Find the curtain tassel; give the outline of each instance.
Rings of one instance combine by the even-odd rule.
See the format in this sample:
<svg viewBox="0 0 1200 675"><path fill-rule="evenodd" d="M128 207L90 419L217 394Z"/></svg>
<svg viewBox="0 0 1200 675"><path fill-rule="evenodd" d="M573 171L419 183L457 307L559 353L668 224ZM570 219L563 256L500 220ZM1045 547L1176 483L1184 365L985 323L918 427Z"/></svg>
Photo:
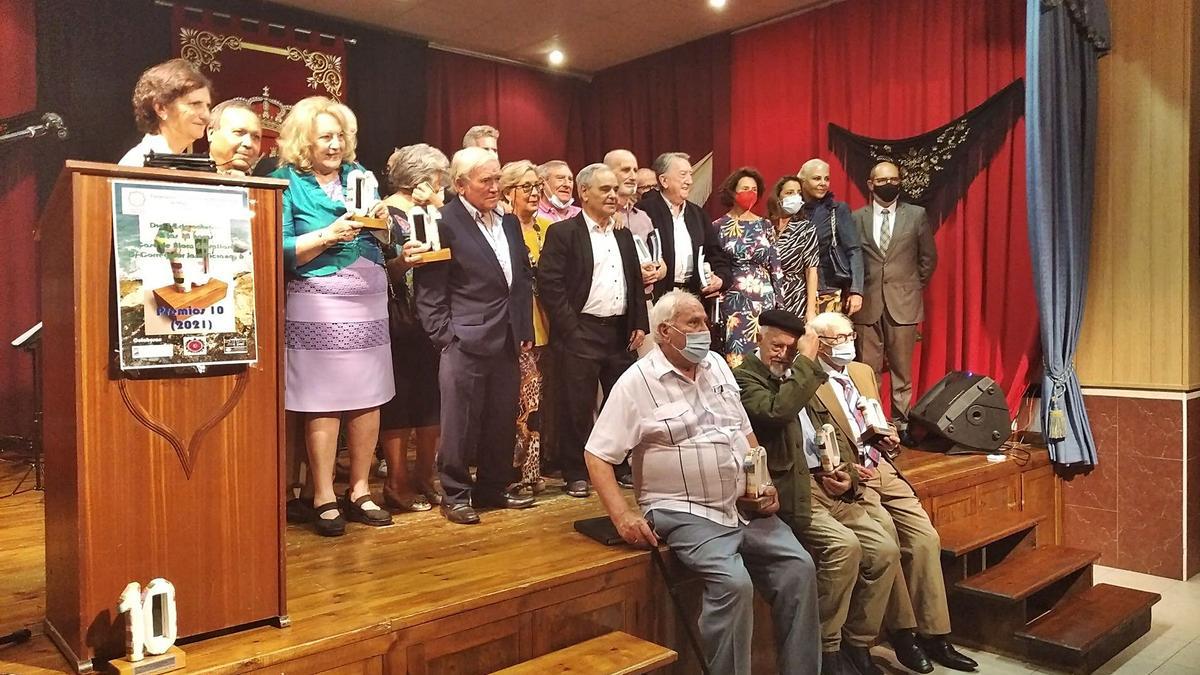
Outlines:
<svg viewBox="0 0 1200 675"><path fill-rule="evenodd" d="M1065 412L1055 403L1049 413L1048 423L1046 433L1047 440L1051 442L1059 442L1066 439L1067 424Z"/></svg>

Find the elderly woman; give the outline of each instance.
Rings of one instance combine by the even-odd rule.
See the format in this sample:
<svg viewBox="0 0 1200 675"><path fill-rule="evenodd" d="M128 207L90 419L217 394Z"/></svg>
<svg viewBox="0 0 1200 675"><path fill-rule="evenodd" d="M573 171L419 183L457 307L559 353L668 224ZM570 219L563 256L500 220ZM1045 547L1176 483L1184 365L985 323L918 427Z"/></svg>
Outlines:
<svg viewBox="0 0 1200 675"><path fill-rule="evenodd" d="M282 164L272 175L289 181L283 197L283 255L288 277L285 334L286 346L285 409L303 414L308 456L313 478L316 533L326 536L343 535L347 518L370 525L388 525L392 516L376 505L369 492L368 477L379 435L379 406L394 397L387 306L387 277L379 244L348 215L344 200L348 173L357 168L354 139L346 133L347 121L333 100L318 96L300 100L285 119L278 142ZM343 419L350 451L350 485L340 503L333 488L336 446Z"/></svg>
<svg viewBox="0 0 1200 675"><path fill-rule="evenodd" d="M777 290L777 302L780 307L811 321L817 314L817 297L819 254L817 236L814 225L800 214L803 201L800 178L796 176L784 176L776 182L773 193L781 213L774 221L775 247L783 277L782 281Z"/></svg>
<svg viewBox="0 0 1200 675"><path fill-rule="evenodd" d="M177 58L152 66L141 74L135 86L132 98L134 116L138 129L145 134L141 142L128 151L118 163L124 166L143 166L145 155L149 152L173 154L187 151L194 142L206 134L211 104L211 82L184 59Z"/></svg>
<svg viewBox="0 0 1200 675"><path fill-rule="evenodd" d="M546 430L543 423L548 417L543 405L544 367L548 354L545 348L549 340L549 323L537 299L537 291L535 285L533 303L534 348L520 353L519 362L521 379L514 466L521 473L517 489L528 488L535 495L545 487L541 477L542 433ZM538 174L538 167L528 160L508 162L502 167L500 181L501 194L511 207L513 216L520 223L532 267L536 270L547 228L553 223L538 212L543 183Z"/></svg>
<svg viewBox="0 0 1200 675"><path fill-rule="evenodd" d="M756 349L758 330L758 317L761 312L776 306L776 286L782 283L782 274L774 245L774 232L771 222L750 210L759 200L764 188L763 178L756 169L744 166L734 171L719 188L719 200L730 210L713 224L722 246L729 255L733 266L731 287L722 295L722 314L725 318L725 356L731 367L738 367L743 355Z"/></svg>
<svg viewBox="0 0 1200 675"><path fill-rule="evenodd" d="M383 500L388 507L405 511L426 511L441 500L433 484L434 464L440 429L439 352L417 319L407 272L418 259L416 255L429 247L409 239L412 227L408 214L413 207L439 209L443 206L444 188L448 178L449 161L440 150L422 143L396 149L387 162L387 179L393 193L385 199L392 227L392 237L400 253L389 258L387 265L391 289L391 344L396 396L381 408L382 443L387 469ZM408 443L415 434L415 475L409 476L407 462Z"/></svg>

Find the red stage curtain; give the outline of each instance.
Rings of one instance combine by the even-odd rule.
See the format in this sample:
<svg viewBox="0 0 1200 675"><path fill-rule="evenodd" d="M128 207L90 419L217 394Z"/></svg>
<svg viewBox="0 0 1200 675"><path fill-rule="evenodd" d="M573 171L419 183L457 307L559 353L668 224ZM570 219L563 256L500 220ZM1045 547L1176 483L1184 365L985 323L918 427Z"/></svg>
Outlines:
<svg viewBox="0 0 1200 675"><path fill-rule="evenodd" d="M709 152L714 152L714 183L719 183L729 171L730 73L730 35L722 34L689 43L602 71L595 76L588 91L584 119L582 154L590 161L599 161L610 149L627 148L636 154L641 166L649 166L657 155L669 151L685 151L697 161Z"/></svg>
<svg viewBox="0 0 1200 675"><path fill-rule="evenodd" d="M582 80L434 49L430 49L428 56L425 138L428 143L444 151L449 158L462 146L463 135L472 125L489 124L500 130L499 150L502 162L525 159L540 163L553 159L566 159L576 171L581 158L568 155L570 129L577 129L581 95L586 85Z"/></svg>
<svg viewBox="0 0 1200 675"><path fill-rule="evenodd" d="M1024 74L1024 0L864 0L843 3L734 36L732 50L732 101L731 124L732 162L757 166L769 180L796 171L806 159L819 155L831 163L835 194L856 209L866 201L850 181L865 182L865 176L848 177L827 147L827 124L833 122L866 136L896 138L917 135L959 116ZM1026 219L1023 122L1017 124L987 167L976 176L962 201L942 223L936 237L941 261L926 295L926 319L914 366L914 396L918 396L950 370L963 369L989 374L1003 386L1014 411L1040 358Z"/></svg>
<svg viewBox="0 0 1200 675"><path fill-rule="evenodd" d="M0 435L31 434L32 376L30 356L12 349L6 344L38 320L38 294L34 285L38 277L37 253L32 234L36 218L36 173L34 169L34 143L47 142L43 139L36 141L22 141L0 148L0 213L4 214L2 229L5 241L4 263L0 267L0 336L0 408L4 413L0 418ZM0 106L0 118L31 111L36 105L36 68L35 17L33 0L0 0L0 44L5 45L6 56L0 60Z"/></svg>

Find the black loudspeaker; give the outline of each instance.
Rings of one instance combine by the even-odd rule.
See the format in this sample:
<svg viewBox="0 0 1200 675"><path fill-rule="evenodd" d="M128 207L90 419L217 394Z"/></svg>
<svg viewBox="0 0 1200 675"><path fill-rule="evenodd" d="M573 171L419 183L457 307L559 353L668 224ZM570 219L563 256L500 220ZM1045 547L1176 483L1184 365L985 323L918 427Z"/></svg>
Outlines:
<svg viewBox="0 0 1200 675"><path fill-rule="evenodd" d="M962 371L956 371L948 374L923 396L909 413L910 423L925 429L928 433L957 445L979 450L996 451L1010 438L1012 421L1002 388L991 377Z"/></svg>

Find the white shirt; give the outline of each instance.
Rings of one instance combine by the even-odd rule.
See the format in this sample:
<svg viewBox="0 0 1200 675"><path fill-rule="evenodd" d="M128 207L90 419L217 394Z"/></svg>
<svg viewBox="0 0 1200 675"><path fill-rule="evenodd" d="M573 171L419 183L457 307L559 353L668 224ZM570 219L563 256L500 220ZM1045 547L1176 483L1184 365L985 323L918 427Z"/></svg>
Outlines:
<svg viewBox="0 0 1200 675"><path fill-rule="evenodd" d="M692 272L695 267L695 246L692 241L686 225L685 216L687 202L680 206L677 213L674 205L663 195L665 201L672 216L675 259L675 268L673 272L673 281L677 284L683 284L692 276Z"/></svg>
<svg viewBox="0 0 1200 675"><path fill-rule="evenodd" d="M888 211L888 217L891 232L894 239L896 216L896 210L899 204L898 200L887 206L881 206L877 200L872 199L873 217L873 234L876 245L883 251L880 235L882 230L882 212L885 207Z"/></svg>
<svg viewBox="0 0 1200 675"><path fill-rule="evenodd" d="M584 212L583 217L589 233L593 259L592 280L587 300L582 309L582 313L600 317L610 317L623 315L626 310L626 292L622 258L617 242L611 217L604 231Z"/></svg>
<svg viewBox="0 0 1200 675"><path fill-rule="evenodd" d="M656 346L618 379L594 426L585 450L611 464L619 464L631 450L636 499L644 514L657 508L690 513L731 528L744 521L736 507L737 498L745 492L746 480L742 462L749 450L747 435L753 431L740 400L740 390L723 358L711 351L697 367L694 382L678 371Z"/></svg>
<svg viewBox="0 0 1200 675"><path fill-rule="evenodd" d="M839 371L822 359L818 362L829 376L829 383L850 425L855 431L855 437L849 440L856 445L856 449L861 450L858 440L866 428L858 423L856 414L858 402L862 398L860 393L847 372ZM849 383L851 393L849 399L847 399L844 383Z"/></svg>
<svg viewBox="0 0 1200 675"><path fill-rule="evenodd" d="M143 167L145 156L150 151L157 153L169 154L173 152L164 136L157 134L146 134L141 141L127 152L117 164L124 166Z"/></svg>
<svg viewBox="0 0 1200 675"><path fill-rule="evenodd" d="M499 211L493 210L491 214L491 226L486 224L483 213L464 198L460 196L462 202L492 249L502 269L507 284L511 287L513 276L511 258L511 253L505 231L502 224L503 216Z"/></svg>

